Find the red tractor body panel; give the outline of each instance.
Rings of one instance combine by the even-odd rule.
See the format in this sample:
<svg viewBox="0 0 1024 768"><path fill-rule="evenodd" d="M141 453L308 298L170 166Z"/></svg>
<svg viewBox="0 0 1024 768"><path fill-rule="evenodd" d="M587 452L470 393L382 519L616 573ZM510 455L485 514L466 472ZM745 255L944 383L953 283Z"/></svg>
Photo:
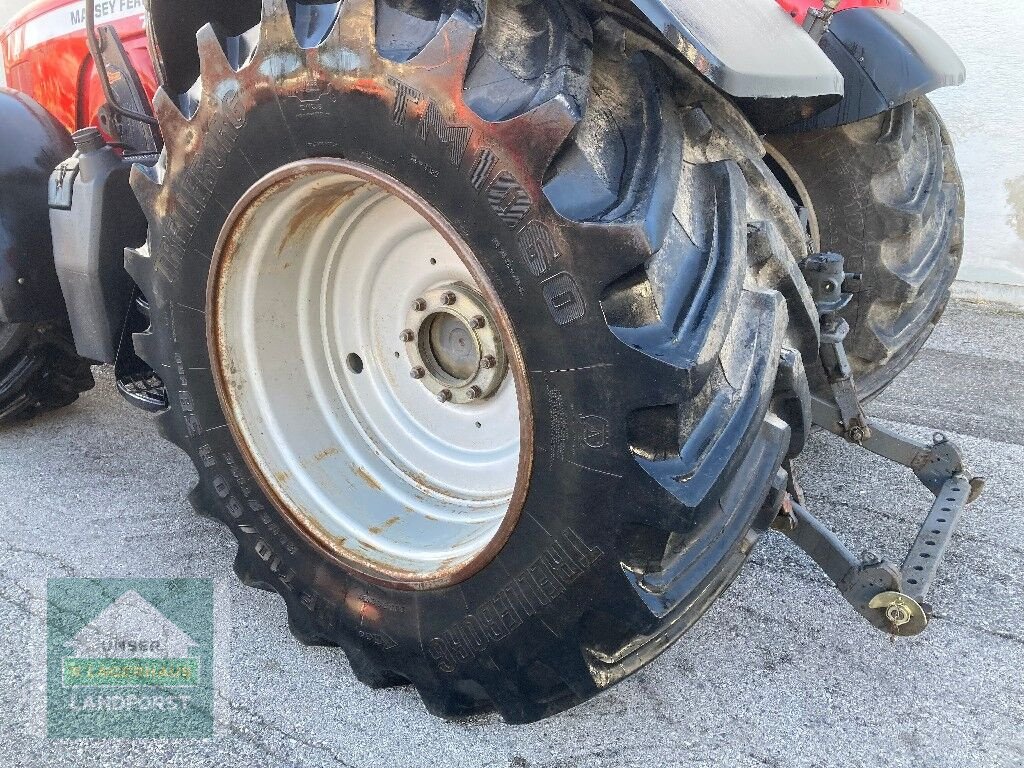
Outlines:
<svg viewBox="0 0 1024 768"><path fill-rule="evenodd" d="M847 10L855 8L872 8L896 11L903 11L903 0L842 0L838 8L839 11ZM810 8L822 8L822 0L778 0L776 1L802 25Z"/></svg>
<svg viewBox="0 0 1024 768"><path fill-rule="evenodd" d="M17 15L0 33L0 50L8 86L29 95L71 131L97 123L97 111L104 102L103 92L86 43L84 4L83 0L39 0ZM151 98L158 85L148 51L142 0L96 0L97 24L112 25L117 31Z"/></svg>

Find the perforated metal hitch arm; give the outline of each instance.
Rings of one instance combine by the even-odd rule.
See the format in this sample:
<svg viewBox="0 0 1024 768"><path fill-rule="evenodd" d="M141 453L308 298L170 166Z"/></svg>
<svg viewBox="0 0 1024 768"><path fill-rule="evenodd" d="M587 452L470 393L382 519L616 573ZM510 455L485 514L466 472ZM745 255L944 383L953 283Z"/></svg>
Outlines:
<svg viewBox="0 0 1024 768"><path fill-rule="evenodd" d="M844 323L836 313L850 301L840 289L845 278L842 256L824 254L809 258L803 268L823 318L822 360L832 385L833 402L817 396L812 399L812 415L814 424L878 455L911 469L936 498L901 567L867 552L858 558L844 545L837 535L791 496L787 496L772 527L784 533L810 555L835 584L842 596L874 626L899 637L918 634L926 628L932 607L925 601L944 553L964 507L981 495L985 481L967 470L960 449L939 432L934 435L930 445L909 440L870 420L856 399L853 377L846 362Z"/></svg>
<svg viewBox="0 0 1024 768"><path fill-rule="evenodd" d="M964 507L979 496L985 482L965 468L959 448L940 434L935 434L931 445L910 441L873 422L868 421L868 436L858 442L848 437L839 407L816 396L812 409L814 423L874 453L911 469L936 498L901 566L867 553L856 557L828 527L802 506L788 499L774 525L809 554L833 581L844 598L874 626L895 635L906 636L918 634L926 628L931 609L926 600L940 563Z"/></svg>

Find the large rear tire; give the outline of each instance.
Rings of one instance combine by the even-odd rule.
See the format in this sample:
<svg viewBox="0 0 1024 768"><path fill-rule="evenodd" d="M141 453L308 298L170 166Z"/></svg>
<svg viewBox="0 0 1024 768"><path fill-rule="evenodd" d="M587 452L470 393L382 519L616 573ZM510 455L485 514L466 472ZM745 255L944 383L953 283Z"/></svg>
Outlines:
<svg viewBox="0 0 1024 768"><path fill-rule="evenodd" d="M95 384L89 363L76 355L68 327L54 324L12 324L0 323L0 424L34 416L45 411L65 407L76 401L81 393L92 389Z"/></svg>
<svg viewBox="0 0 1024 768"><path fill-rule="evenodd" d="M963 252L964 208L963 184L949 135L931 102L924 97L865 120L825 131L774 136L769 139L781 175L788 178L792 195L809 211L810 228L815 249L843 254L848 271L864 275L853 287L853 300L844 313L852 329L846 344L861 399L875 397L914 359L936 326L948 302ZM826 388L824 377L818 377L820 387Z"/></svg>
<svg viewBox="0 0 1024 768"><path fill-rule="evenodd" d="M201 78L189 92L154 100L167 148L156 169L137 168L132 181L151 223L149 246L129 255L127 267L150 301L152 327L135 339L138 352L165 380L172 407L158 417L162 432L191 456L201 477L193 498L198 510L224 522L239 540L235 570L246 583L277 590L287 603L292 630L301 641L343 647L358 678L373 686L413 683L432 712L450 718L495 707L508 722L534 721L585 700L651 661L694 622L729 584L778 509L786 482L781 462L800 451L809 423L809 393L801 358L817 354L817 319L795 262L806 253L801 228L784 191L762 162L763 146L740 113L689 68L670 69L649 46L606 20L598 41L576 2L492 0L482 19L454 4L357 0L317 7L265 0L262 23L246 35L221 40L210 25L198 32ZM430 334L405 312L480 302L458 335L498 325L510 376L492 396L516 387L507 412L519 414L518 461L503 516L486 515L487 535L471 548L459 537L448 559L435 551L453 530L444 511L425 514L442 488L452 508L460 503L450 473L431 474L403 459L430 435L416 430L417 413L450 413L431 422L442 436L490 396L492 380L480 378L480 392L439 390L420 339ZM375 264L388 262L412 232L428 238L391 277L380 304L361 314L380 286L352 289ZM374 380L416 437L391 441L383 423L366 423ZM408 311L406 281L447 263L449 245L471 274L457 287L419 283ZM342 415L353 412L386 463L368 455ZM439 448L471 439L456 430ZM337 349L320 338L355 339ZM413 500L391 514L399 497Z"/></svg>

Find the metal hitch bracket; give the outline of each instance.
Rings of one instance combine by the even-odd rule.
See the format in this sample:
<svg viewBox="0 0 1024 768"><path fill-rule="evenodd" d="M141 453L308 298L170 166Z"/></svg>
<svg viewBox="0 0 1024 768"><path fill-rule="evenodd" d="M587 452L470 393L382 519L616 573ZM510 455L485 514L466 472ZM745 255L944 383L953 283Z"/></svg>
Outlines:
<svg viewBox="0 0 1024 768"><path fill-rule="evenodd" d="M935 433L931 445L907 439L870 420L859 403L844 346L848 325L837 314L849 301L849 294L842 293L843 282L852 276L844 272L842 256L821 253L804 261L804 272L821 315L822 334L821 357L832 388L833 400L812 397L813 423L877 455L911 469L936 498L901 566L868 553L856 557L834 532L793 497L800 498L795 481L772 527L783 533L813 558L851 605L874 626L895 636L913 636L925 630L932 610L926 599L939 565L965 506L980 496L985 482L966 469L960 449L939 432Z"/></svg>

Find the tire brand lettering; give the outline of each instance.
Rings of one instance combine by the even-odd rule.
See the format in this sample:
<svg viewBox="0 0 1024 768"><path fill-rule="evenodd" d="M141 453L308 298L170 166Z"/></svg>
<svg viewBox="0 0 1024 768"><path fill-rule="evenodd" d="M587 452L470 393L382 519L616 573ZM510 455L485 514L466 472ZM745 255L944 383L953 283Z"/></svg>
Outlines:
<svg viewBox="0 0 1024 768"><path fill-rule="evenodd" d="M484 149L479 152L470 171L470 180L472 185L475 189L480 190L489 177L497 162L496 156L489 149Z"/></svg>
<svg viewBox="0 0 1024 768"><path fill-rule="evenodd" d="M517 232L523 262L533 277L542 278L550 272L558 257L555 241L549 228L541 221L532 217L535 213L535 202L522 184L509 169L497 170L498 160L494 153L486 148L477 151L469 171L469 179L474 189L482 192L489 207L508 227ZM420 91L395 78L389 78L389 83L394 90L394 106L392 116L395 126L412 125L409 119L415 108L420 114L415 123L415 131L424 143L435 139L448 148L448 158L453 165L460 166L465 158L472 134L471 127L453 124L444 114L439 106ZM541 282L542 293L551 315L558 325L564 326L582 319L587 314L582 292L572 275L563 271Z"/></svg>
<svg viewBox="0 0 1024 768"><path fill-rule="evenodd" d="M519 183L510 172L503 170L493 179L487 189L486 195L488 203L494 212L510 227L514 229L519 225L530 211L533 201Z"/></svg>
<svg viewBox="0 0 1024 768"><path fill-rule="evenodd" d="M420 136L425 142L431 134L436 136L441 144L449 146L449 160L455 167L459 165L465 153L471 134L471 129L467 127L452 125L448 122L434 103L430 102L423 119L420 124Z"/></svg>
<svg viewBox="0 0 1024 768"><path fill-rule="evenodd" d="M585 314L585 305L582 295L576 282L569 273L563 272L545 280L542 284L542 291L550 312L558 325L566 325L582 318Z"/></svg>
<svg viewBox="0 0 1024 768"><path fill-rule="evenodd" d="M393 78L388 78L396 93L393 115L394 123L399 126L406 125L411 106L425 103L426 107L418 121L416 130L421 140L425 142L435 138L443 146L447 146L449 161L457 167L463 160L472 132L472 128L453 124L442 112L435 102L424 97L419 91L404 83Z"/></svg>
<svg viewBox="0 0 1024 768"><path fill-rule="evenodd" d="M422 100L422 96L419 91L396 79L389 77L389 82L395 91L395 101L393 113L393 120L395 124L400 126L405 124L410 104L419 104Z"/></svg>
<svg viewBox="0 0 1024 768"><path fill-rule="evenodd" d="M227 158L234 146L238 133L245 120L244 112L238 107L236 95L226 97L222 112L218 111L203 137L203 150L191 160L181 177L180 188L176 196L178 204L173 206L164 223L162 237L165 257L157 260L156 269L169 283L174 281L184 261L188 245L203 213L206 209L217 183L220 171L225 167Z"/></svg>
<svg viewBox="0 0 1024 768"><path fill-rule="evenodd" d="M540 277L547 273L552 265L558 257L553 238L548 228L538 221L532 221L523 228L519 235L520 245L523 251L528 269L536 277Z"/></svg>
<svg viewBox="0 0 1024 768"><path fill-rule="evenodd" d="M492 598L480 606L473 612L446 629L430 641L427 650L440 670L451 674L459 663L472 660L490 644L501 641L524 622L564 593L567 587L580 578L603 554L599 548L588 546L572 528L566 530L528 566Z"/></svg>

